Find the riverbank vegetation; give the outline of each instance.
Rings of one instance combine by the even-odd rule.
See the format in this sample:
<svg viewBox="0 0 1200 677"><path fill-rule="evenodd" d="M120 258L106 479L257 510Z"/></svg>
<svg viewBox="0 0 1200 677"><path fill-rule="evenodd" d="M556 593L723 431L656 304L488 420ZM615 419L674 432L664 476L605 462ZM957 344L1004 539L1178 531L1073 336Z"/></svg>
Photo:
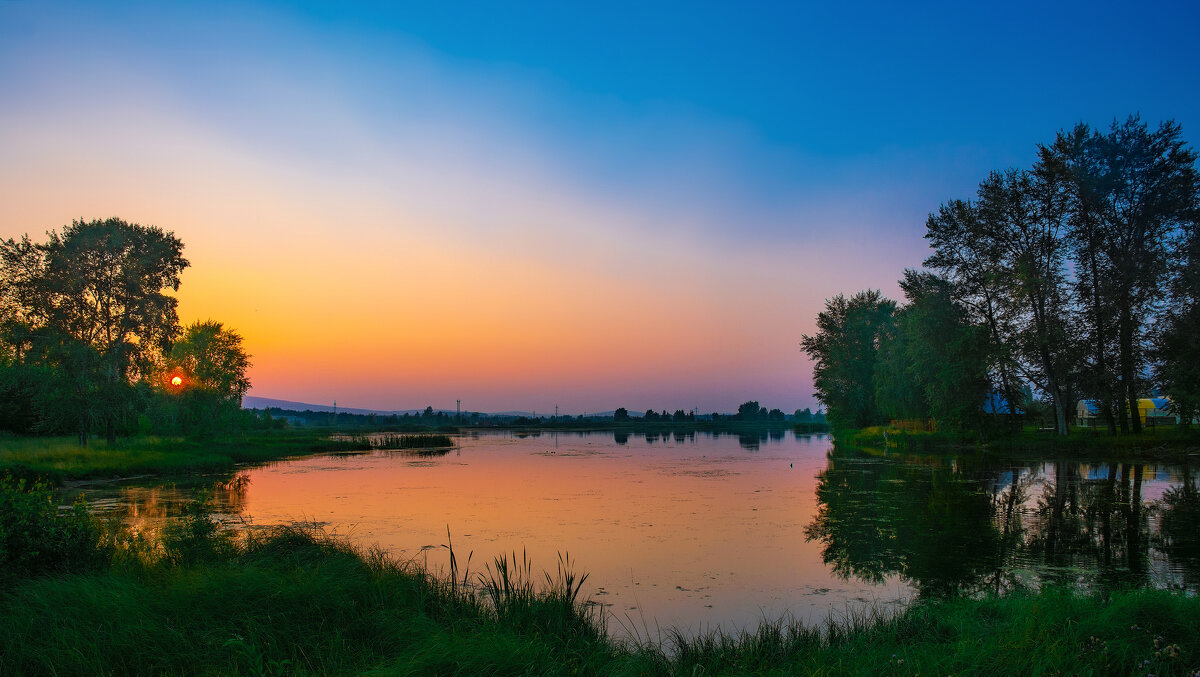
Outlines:
<svg viewBox="0 0 1200 677"><path fill-rule="evenodd" d="M252 431L194 438L161 436L142 436L120 439L112 444L95 444L83 448L74 437L20 437L0 438L0 471L30 478L44 478L54 482L69 480L232 471L239 464L267 462L304 454L372 450L372 444L361 440L332 438L328 430L294 430Z"/></svg>
<svg viewBox="0 0 1200 677"><path fill-rule="evenodd" d="M527 560L499 559L474 572L459 563L449 572L430 572L415 561L399 561L379 551L358 549L309 527L295 526L233 534L222 529L200 504L159 534L137 534L97 521L84 509L60 514L48 489L5 479L0 485L0 572L0 661L12 674L614 674L1003 674L1192 675L1200 665L1200 634L1194 631L1200 600L1166 590L1118 591L1093 596L1050 589L1038 593L919 602L901 612L847 612L817 626L771 621L745 633L710 632L696 637L666 630L661 636L632 641L609 636L598 608L579 595L585 580L565 561L539 585ZM32 562L20 539L57 544Z"/></svg>
<svg viewBox="0 0 1200 677"><path fill-rule="evenodd" d="M1082 456L1182 460L1200 458L1200 435L1196 430L1174 425L1148 427L1139 435L1111 435L1105 429L1089 428L1075 428L1065 437L1055 435L1044 429L1029 426L984 437L973 431L937 431L905 428L901 425L882 425L856 429L843 429L836 432L835 444L856 448L913 452L948 452L977 451L996 456L1038 458L1052 460L1065 451L1076 457Z"/></svg>
<svg viewBox="0 0 1200 677"><path fill-rule="evenodd" d="M994 438L1020 432L1029 423L1065 436L1077 418L1113 433L1141 434L1148 420L1142 398L1162 394L1170 419L1188 428L1200 410L1200 238L1200 180L1194 153L1173 121L1151 129L1135 116L1102 132L1081 124L1039 147L1034 167L993 173L981 182L975 200L950 200L929 216L925 236L934 252L924 263L928 270L906 270L900 285L907 301L901 305L873 290L831 298L819 316L817 333L803 337L803 347L814 362L814 384L835 428L860 429L900 421L917 421L939 431Z"/></svg>

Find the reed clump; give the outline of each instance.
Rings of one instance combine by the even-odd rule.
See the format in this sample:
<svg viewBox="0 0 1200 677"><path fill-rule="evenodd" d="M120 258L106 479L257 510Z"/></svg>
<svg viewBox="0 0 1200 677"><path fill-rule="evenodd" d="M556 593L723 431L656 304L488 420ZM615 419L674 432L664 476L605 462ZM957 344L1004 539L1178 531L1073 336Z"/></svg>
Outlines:
<svg viewBox="0 0 1200 677"><path fill-rule="evenodd" d="M430 449L449 448L455 446L452 438L444 434L386 434L370 438L372 447L378 449Z"/></svg>

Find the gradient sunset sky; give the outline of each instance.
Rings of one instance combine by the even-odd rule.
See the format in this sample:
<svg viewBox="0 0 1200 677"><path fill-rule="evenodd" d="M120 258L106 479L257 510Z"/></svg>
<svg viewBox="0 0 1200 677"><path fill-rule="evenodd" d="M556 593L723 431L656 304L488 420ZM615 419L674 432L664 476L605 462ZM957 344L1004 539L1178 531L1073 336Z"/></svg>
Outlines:
<svg viewBox="0 0 1200 677"><path fill-rule="evenodd" d="M925 257L924 218L944 200L969 196L989 170L1032 164L1036 145L1079 120L1102 126L1136 111L1152 124L1174 117L1190 141L1200 132L1200 13L1193 2L1163 3L883 3L385 3L72 3L0 0L0 237L36 236L72 221L114 216L175 231L192 263L179 294L181 320L217 319L241 332L253 357L251 395L381 409L464 406L468 410L600 411L618 407L731 411L748 398L787 411L813 405L811 368L798 345L827 297L870 287L897 297L896 278Z"/></svg>

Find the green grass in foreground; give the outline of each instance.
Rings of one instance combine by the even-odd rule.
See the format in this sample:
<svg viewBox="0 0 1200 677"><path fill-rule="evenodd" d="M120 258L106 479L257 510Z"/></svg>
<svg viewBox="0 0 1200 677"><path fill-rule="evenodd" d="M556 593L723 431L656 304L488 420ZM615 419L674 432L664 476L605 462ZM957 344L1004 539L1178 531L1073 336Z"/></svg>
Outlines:
<svg viewBox="0 0 1200 677"><path fill-rule="evenodd" d="M304 529L282 528L255 534L238 543L207 526L203 515L192 517L157 544L126 538L113 549L111 564L93 571L11 581L0 588L0 662L6 674L115 675L411 674L814 675L1193 675L1200 667L1200 599L1166 591L1120 592L1105 598L1050 591L1032 595L920 604L898 615L864 614L814 626L766 624L747 635L667 636L662 644L627 644L608 638L589 607L576 597L581 581L563 569L536 591L528 563L498 562L480 576L455 572L465 580L430 574L417 566Z"/></svg>

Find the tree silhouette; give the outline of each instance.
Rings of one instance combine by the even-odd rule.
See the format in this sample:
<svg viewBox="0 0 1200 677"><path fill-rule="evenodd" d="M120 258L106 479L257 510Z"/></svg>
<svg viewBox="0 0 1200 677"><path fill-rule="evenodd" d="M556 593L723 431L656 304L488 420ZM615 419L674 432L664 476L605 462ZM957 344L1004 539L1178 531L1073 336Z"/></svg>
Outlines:
<svg viewBox="0 0 1200 677"><path fill-rule="evenodd" d="M761 407L757 401L748 401L739 405L737 413L738 420L745 421L754 421L758 420Z"/></svg>
<svg viewBox="0 0 1200 677"><path fill-rule="evenodd" d="M87 222L75 221L58 233L50 230L46 243L33 243L28 237L0 242L0 261L4 266L0 282L0 310L7 337L20 336L11 350L20 357L35 351L61 373L61 378L50 398L74 410L81 442L85 445L91 417L103 421L108 442L115 442L117 419L131 398L131 382L152 372L156 362L178 333L177 300L165 292L178 290L181 272L190 264L182 255L183 242L157 227L134 224L112 218Z"/></svg>

